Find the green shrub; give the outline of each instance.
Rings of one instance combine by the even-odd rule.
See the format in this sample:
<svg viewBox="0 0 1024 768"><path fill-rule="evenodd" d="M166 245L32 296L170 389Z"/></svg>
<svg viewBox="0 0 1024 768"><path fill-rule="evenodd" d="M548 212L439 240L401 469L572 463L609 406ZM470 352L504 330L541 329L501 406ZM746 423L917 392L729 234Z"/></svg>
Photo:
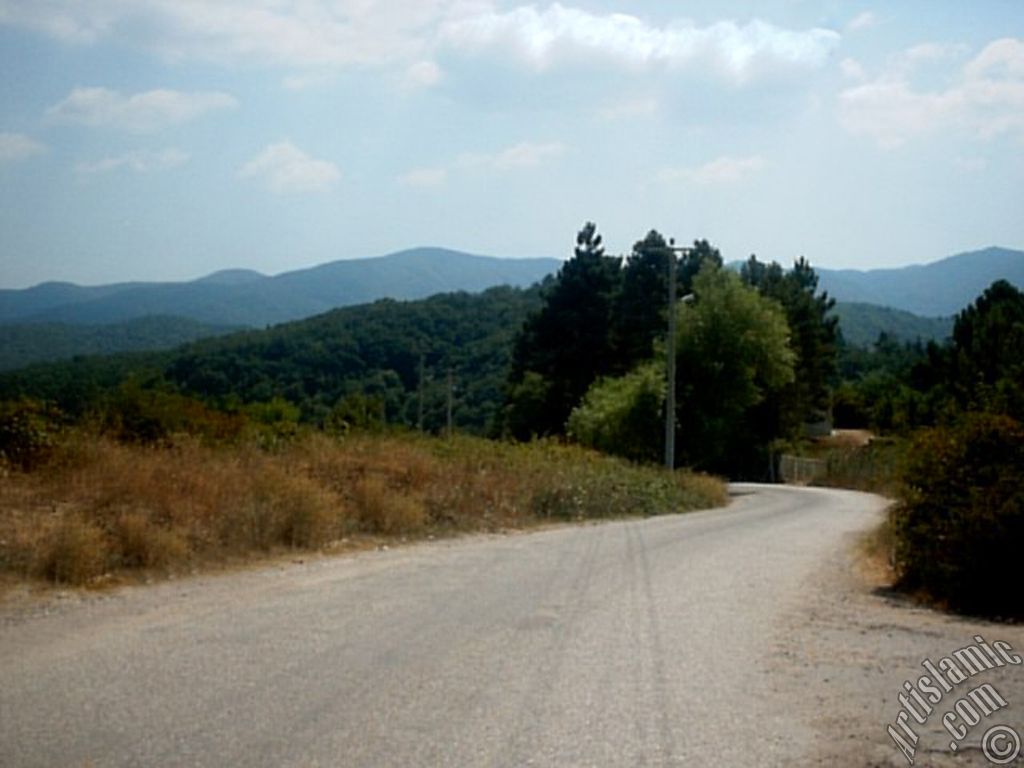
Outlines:
<svg viewBox="0 0 1024 768"><path fill-rule="evenodd" d="M896 565L902 587L921 591L957 610L1004 617L1024 617L1024 597L1020 590L1020 554L1024 538L1024 426L1008 417L983 414L969 414L956 427L930 429L917 436L912 447L901 500L892 513Z"/></svg>
<svg viewBox="0 0 1024 768"><path fill-rule="evenodd" d="M582 445L607 453L638 461L653 461L659 458L661 443L656 438L663 422L662 407L665 397L666 384L663 368L657 363L649 363L622 377L600 379L591 386L580 405L572 411L567 424L567 434Z"/></svg>

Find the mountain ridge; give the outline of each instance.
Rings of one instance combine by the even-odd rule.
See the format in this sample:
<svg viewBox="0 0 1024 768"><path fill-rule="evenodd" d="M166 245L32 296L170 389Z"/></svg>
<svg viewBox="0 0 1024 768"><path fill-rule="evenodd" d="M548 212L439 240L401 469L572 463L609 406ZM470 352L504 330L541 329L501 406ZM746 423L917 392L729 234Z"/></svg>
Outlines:
<svg viewBox="0 0 1024 768"><path fill-rule="evenodd" d="M30 288L0 290L0 323L57 323L89 325L118 323L153 315L179 316L209 325L261 327L308 317L340 307L369 303L381 298L409 300L452 291L478 292L497 285L527 286L558 270L563 262L554 258L510 259L479 255L438 247L421 247L370 258L338 260L270 276L245 268L220 270L187 282L124 282L89 287L54 280ZM963 309L996 279L1004 279L1024 289L1024 252L992 245L983 249L951 255L929 263L893 268L862 270L815 267L821 289L840 302L887 307L927 318L950 317Z"/></svg>
<svg viewBox="0 0 1024 768"><path fill-rule="evenodd" d="M24 289L0 290L0 323L52 322L88 325L118 323L150 315L182 316L206 324L259 327L308 317L339 307L367 303L381 298L416 299L443 292L460 291L478 292L497 285L528 286L557 270L561 263L558 259L506 259L465 253L441 248L416 248L376 257L336 261L270 276L246 269L221 270L194 280L182 282L128 282L88 287L67 283L50 282Z"/></svg>
<svg viewBox="0 0 1024 768"><path fill-rule="evenodd" d="M996 280L1004 279L1024 289L1024 252L996 246L990 246L979 250L964 252L945 257L933 262L902 267L865 270L814 268L819 278L819 287L838 301L853 303L865 303L889 307L924 317L940 317L954 315L963 309Z"/></svg>

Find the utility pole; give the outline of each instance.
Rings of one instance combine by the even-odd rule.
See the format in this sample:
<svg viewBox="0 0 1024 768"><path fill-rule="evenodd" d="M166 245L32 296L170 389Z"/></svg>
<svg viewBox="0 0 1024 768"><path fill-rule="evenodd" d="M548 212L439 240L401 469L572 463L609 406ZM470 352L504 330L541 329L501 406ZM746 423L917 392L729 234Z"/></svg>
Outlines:
<svg viewBox="0 0 1024 768"><path fill-rule="evenodd" d="M449 366L447 374L447 413L446 426L447 436L450 440L453 434L453 396L454 388L453 369Z"/></svg>
<svg viewBox="0 0 1024 768"><path fill-rule="evenodd" d="M418 398L417 425L418 431L422 433L424 426L424 409L425 387L425 356L421 353L419 358L418 377Z"/></svg>
<svg viewBox="0 0 1024 768"><path fill-rule="evenodd" d="M668 255L668 322L666 352L667 382L665 417L665 465L668 470L675 470L676 379L677 272L677 254L683 257L693 249L686 247L676 247L674 239L670 239L667 249Z"/></svg>

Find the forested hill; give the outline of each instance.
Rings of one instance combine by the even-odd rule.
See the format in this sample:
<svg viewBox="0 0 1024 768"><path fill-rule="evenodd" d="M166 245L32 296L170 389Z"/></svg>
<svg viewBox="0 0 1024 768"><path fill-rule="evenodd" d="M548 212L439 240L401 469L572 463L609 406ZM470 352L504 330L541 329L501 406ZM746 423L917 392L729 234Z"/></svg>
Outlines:
<svg viewBox="0 0 1024 768"><path fill-rule="evenodd" d="M438 248L420 248L375 258L343 260L269 277L249 270L228 270L186 283L127 283L87 288L67 283L48 283L22 290L0 290L0 322L59 322L77 324L115 323L150 315L173 315L209 324L258 327L308 317L336 308L367 303L381 298L416 299L448 291L480 291L497 285L529 286L557 270L561 262L555 259L510 259L479 256Z"/></svg>
<svg viewBox="0 0 1024 768"><path fill-rule="evenodd" d="M923 317L901 310L864 303L848 302L837 302L833 310L838 319L843 340L850 345L860 347L871 347L883 333L891 339L911 343L918 341L925 342L931 341L942 342L951 335L953 327L953 317Z"/></svg>
<svg viewBox="0 0 1024 768"><path fill-rule="evenodd" d="M238 399L244 402L266 402L278 396L300 405L306 420L321 422L347 397L373 400L382 407L387 422L415 425L419 419L421 390L424 428L437 431L446 421L449 371L452 382L454 423L461 429L482 433L496 416L514 338L529 312L540 306L540 288L520 289L499 286L479 294L451 293L411 302L382 300L369 305L340 309L316 317L271 328L199 342L180 351L166 369L165 376L184 392L210 398Z"/></svg>
<svg viewBox="0 0 1024 768"><path fill-rule="evenodd" d="M436 431L445 425L450 371L455 425L464 431L484 433L498 414L513 339L529 313L540 306L540 287L525 289L498 287L479 294L451 293L416 301L381 300L372 304L346 308L261 331L247 331L197 342L172 352L102 358L79 358L0 375L0 400L25 395L55 402L63 409L77 413L99 403L129 377L159 388L171 388L228 407L283 398L300 407L304 420L324 424L334 408L368 409L388 422L415 426L419 420L422 391L423 428Z"/></svg>
<svg viewBox="0 0 1024 768"><path fill-rule="evenodd" d="M66 359L81 355L100 355L127 352L171 349L185 343L207 337L224 334L237 329L227 326L215 326L180 317L149 316L122 322L99 325L73 325L65 323L26 323L0 324L0 371L13 370L36 363Z"/></svg>

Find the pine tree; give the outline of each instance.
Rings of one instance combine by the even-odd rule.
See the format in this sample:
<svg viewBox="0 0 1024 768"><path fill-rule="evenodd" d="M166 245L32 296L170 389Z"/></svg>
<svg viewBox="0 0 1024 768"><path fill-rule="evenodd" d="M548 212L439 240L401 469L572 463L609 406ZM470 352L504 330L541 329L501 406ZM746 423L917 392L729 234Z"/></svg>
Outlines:
<svg viewBox="0 0 1024 768"><path fill-rule="evenodd" d="M505 426L507 432L518 439L526 439L536 435L562 434L570 413L596 378L612 371L613 362L610 332L613 308L621 285L621 258L606 256L595 225L589 221L579 232L573 258L566 262L547 291L542 309L529 318L516 340L508 386Z"/></svg>

